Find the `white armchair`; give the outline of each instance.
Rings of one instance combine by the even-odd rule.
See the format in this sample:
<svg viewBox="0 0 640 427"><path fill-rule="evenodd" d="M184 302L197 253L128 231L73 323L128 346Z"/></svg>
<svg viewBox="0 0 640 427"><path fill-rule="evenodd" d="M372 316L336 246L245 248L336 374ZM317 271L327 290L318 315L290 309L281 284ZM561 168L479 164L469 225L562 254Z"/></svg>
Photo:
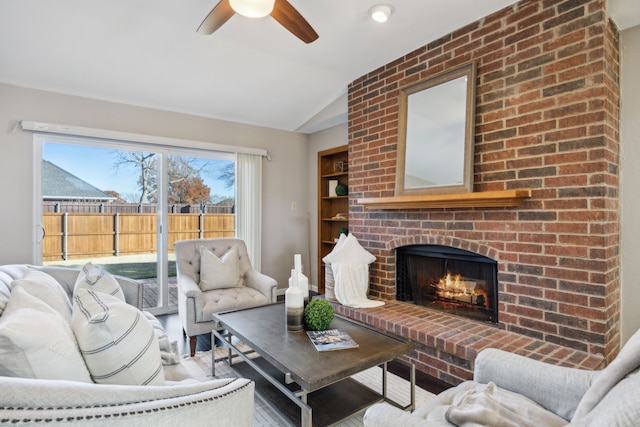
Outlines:
<svg viewBox="0 0 640 427"><path fill-rule="evenodd" d="M639 425L640 415L640 330L628 341L615 359L605 369L594 371L551 365L544 362L496 349L483 349L475 360L474 380L465 382L443 392L411 413L403 411L386 403L377 404L369 408L364 415L365 427L416 426L442 427L463 426L510 426L625 427L635 427Z"/></svg>
<svg viewBox="0 0 640 427"><path fill-rule="evenodd" d="M272 303L276 301L277 282L272 278L258 272L252 267L244 241L236 238L213 238L211 239L196 239L179 241L174 244L178 282L178 312L184 332L190 339L190 352L193 357L195 353L197 335L210 333L214 326L211 314L224 311L248 308ZM233 247L237 247L239 278L237 286L207 289L211 287L201 287L201 248L205 248L219 258L223 258Z"/></svg>

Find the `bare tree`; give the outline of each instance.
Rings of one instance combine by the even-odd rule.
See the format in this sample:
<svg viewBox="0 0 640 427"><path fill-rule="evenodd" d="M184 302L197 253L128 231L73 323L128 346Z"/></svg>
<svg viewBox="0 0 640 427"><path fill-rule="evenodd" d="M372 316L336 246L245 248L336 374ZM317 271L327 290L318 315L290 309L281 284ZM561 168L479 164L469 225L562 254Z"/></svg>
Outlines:
<svg viewBox="0 0 640 427"><path fill-rule="evenodd" d="M226 188L232 188L235 183L235 162L227 162L224 166L220 168L217 178L225 183Z"/></svg>
<svg viewBox="0 0 640 427"><path fill-rule="evenodd" d="M125 166L137 168L140 173L138 181L141 191L138 203L142 204L151 202L157 190L156 168L157 160L155 153L138 151L116 150L115 152L116 160L114 164L116 171L121 167Z"/></svg>
<svg viewBox="0 0 640 427"><path fill-rule="evenodd" d="M209 202L210 196L210 188L204 182L200 173L208 166L208 162L202 162L197 167L187 158L179 156L169 156L168 161L169 184L168 182L169 203L190 203ZM139 171L138 183L141 191L138 203L157 203L158 180L157 175L157 157L155 153L137 151L115 150L116 160L114 164L116 170L121 167L133 167Z"/></svg>

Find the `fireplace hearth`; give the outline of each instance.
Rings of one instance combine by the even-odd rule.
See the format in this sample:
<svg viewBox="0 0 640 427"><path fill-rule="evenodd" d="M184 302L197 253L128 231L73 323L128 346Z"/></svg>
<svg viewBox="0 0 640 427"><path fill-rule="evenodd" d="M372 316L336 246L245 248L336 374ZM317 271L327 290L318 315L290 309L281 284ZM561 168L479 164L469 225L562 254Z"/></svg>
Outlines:
<svg viewBox="0 0 640 427"><path fill-rule="evenodd" d="M447 246L435 245L411 245L398 248L396 254L396 299L476 320L494 323L498 322L497 302L498 298L497 261L475 253Z"/></svg>

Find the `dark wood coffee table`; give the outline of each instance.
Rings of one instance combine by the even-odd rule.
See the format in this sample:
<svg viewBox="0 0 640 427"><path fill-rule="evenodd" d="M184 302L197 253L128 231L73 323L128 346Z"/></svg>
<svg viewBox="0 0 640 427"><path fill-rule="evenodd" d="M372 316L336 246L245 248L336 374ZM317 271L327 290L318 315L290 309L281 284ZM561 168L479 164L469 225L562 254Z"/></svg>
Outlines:
<svg viewBox="0 0 640 427"><path fill-rule="evenodd" d="M344 330L359 344L358 348L324 352L317 352L305 332L290 332L286 331L284 303L278 303L249 309L214 314L213 318L226 333L213 329L213 336L224 340L229 348L228 362L240 376L251 378L256 382L256 391L292 424L307 427L333 424L366 408L376 402L384 400L404 409L413 409L415 404L415 368L409 364L411 373L410 389L411 401L407 407L388 399L386 383L386 363L413 349L413 344L389 336L336 316L330 327ZM379 365L383 366L382 395L350 378L354 374ZM243 353L236 345L238 341L248 345L258 356ZM215 351L213 351L213 365L215 370ZM234 362L238 358L243 360Z"/></svg>

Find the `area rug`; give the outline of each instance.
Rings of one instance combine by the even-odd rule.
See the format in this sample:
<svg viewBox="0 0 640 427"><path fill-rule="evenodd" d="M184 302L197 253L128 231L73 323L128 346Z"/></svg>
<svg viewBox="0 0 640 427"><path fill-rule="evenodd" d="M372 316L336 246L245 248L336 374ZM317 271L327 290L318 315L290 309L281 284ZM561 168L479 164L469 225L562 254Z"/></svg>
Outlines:
<svg viewBox="0 0 640 427"><path fill-rule="evenodd" d="M278 427L289 424L260 397L256 394L254 406L254 426L267 427ZM211 351L199 352L193 357L188 357L183 360L183 364L195 378L203 380L212 379L211 368L212 359ZM395 401L407 406L410 401L409 382L398 376L388 373L388 380L387 384L388 396ZM374 367L353 376L354 379L380 393L382 389L382 368ZM217 361L216 366L216 377L220 378L236 376L225 361ZM416 386L415 393L416 407L434 398L434 394ZM349 418L336 425L342 427L363 427L363 414L359 413ZM223 348L217 348L216 359L223 359L228 352Z"/></svg>

